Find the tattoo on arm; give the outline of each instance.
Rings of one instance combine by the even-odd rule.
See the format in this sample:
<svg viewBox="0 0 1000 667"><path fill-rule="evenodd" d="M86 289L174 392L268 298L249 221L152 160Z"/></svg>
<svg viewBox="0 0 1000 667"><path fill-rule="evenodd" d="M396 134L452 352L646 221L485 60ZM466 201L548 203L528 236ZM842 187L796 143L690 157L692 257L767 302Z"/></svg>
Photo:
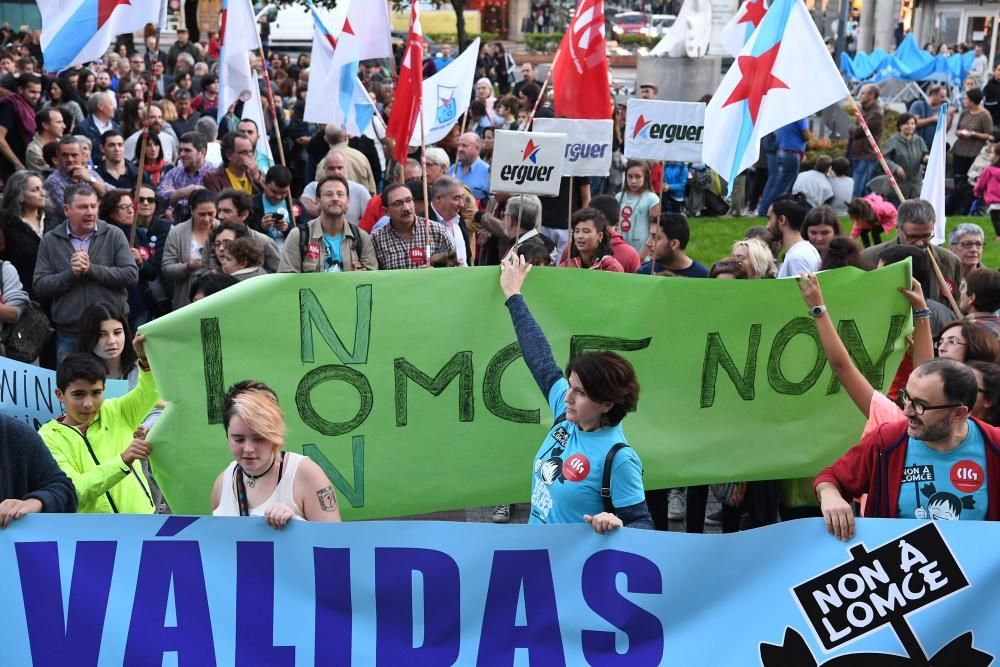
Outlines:
<svg viewBox="0 0 1000 667"><path fill-rule="evenodd" d="M328 486L316 492L320 507L324 511L331 512L337 510L337 502L335 493L332 486Z"/></svg>

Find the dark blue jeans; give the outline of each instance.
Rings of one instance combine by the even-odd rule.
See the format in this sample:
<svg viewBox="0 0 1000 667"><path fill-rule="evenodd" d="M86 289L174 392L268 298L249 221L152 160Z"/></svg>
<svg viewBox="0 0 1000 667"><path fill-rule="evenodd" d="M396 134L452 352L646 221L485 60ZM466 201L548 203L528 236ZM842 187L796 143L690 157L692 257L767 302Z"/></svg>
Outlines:
<svg viewBox="0 0 1000 667"><path fill-rule="evenodd" d="M853 198L861 197L866 191L868 182L873 178L876 168L879 164L877 160L853 160L853 166L852 175L854 182Z"/></svg>
<svg viewBox="0 0 1000 667"><path fill-rule="evenodd" d="M778 197L789 192L799 172L800 166L800 156L796 153L787 152L779 149L772 158L769 158L769 169L768 178L758 208L758 215L765 216L772 202Z"/></svg>

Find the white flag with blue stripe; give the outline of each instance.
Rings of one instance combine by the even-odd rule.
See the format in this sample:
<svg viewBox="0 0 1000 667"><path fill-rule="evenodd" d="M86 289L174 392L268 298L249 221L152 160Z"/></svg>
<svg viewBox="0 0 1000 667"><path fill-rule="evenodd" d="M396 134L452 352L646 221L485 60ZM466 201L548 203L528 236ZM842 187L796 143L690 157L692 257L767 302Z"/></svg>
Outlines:
<svg viewBox="0 0 1000 667"><path fill-rule="evenodd" d="M947 146L946 142L947 128L947 104L941 104L935 134L930 148L930 152L919 197L931 203L935 212L935 220L932 243L940 245L946 241L945 190Z"/></svg>
<svg viewBox="0 0 1000 667"><path fill-rule="evenodd" d="M758 160L760 139L783 126L809 116L849 96L847 88L802 0L777 0L771 4L759 26L745 46L706 108L703 161L729 182Z"/></svg>
<svg viewBox="0 0 1000 667"><path fill-rule="evenodd" d="M118 35L143 30L148 23L160 29L164 26L167 0L36 0L42 21L40 40L45 68L50 72L57 72L70 67L99 59L107 52L113 39Z"/></svg>

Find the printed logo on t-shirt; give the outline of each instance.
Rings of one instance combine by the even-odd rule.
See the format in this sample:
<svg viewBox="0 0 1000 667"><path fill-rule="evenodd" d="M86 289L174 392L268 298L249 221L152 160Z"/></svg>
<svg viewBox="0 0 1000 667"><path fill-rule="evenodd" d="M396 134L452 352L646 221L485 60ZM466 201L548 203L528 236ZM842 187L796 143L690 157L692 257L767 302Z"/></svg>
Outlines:
<svg viewBox="0 0 1000 667"><path fill-rule="evenodd" d="M904 468L902 484L914 482L933 482L935 478L933 466L927 465L918 465L914 466L909 466Z"/></svg>
<svg viewBox="0 0 1000 667"><path fill-rule="evenodd" d="M950 480L952 485L959 491L966 493L974 493L979 490L985 479L982 467L974 461L964 460L955 464L950 471Z"/></svg>
<svg viewBox="0 0 1000 667"><path fill-rule="evenodd" d="M932 482L921 487L920 493L927 498L927 508L918 507L915 512L915 518L921 519L928 518L935 520L959 520L963 509L971 510L975 508L975 498L970 495L960 497L948 492L938 491Z"/></svg>
<svg viewBox="0 0 1000 667"><path fill-rule="evenodd" d="M544 460L540 457L535 464L535 468L542 480L547 485L551 485L556 481L564 481L562 472L563 464L562 454L565 447L557 446L550 448L551 456Z"/></svg>
<svg viewBox="0 0 1000 667"><path fill-rule="evenodd" d="M566 445L569 439L569 433L564 427L560 426L553 432L552 436L555 441L564 446Z"/></svg>
<svg viewBox="0 0 1000 667"><path fill-rule="evenodd" d="M590 463L586 456L582 454L574 454L566 460L562 467L562 476L567 480L571 482L580 482L588 477L590 470Z"/></svg>

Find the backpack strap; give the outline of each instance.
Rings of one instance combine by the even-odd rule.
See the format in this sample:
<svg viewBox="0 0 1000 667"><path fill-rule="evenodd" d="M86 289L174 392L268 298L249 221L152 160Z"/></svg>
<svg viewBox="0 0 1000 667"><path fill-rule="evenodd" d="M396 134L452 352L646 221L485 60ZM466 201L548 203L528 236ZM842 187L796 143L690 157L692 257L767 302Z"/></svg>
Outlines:
<svg viewBox="0 0 1000 667"><path fill-rule="evenodd" d="M296 228L299 232L300 258L300 262L305 260L308 250L308 246L310 239L310 235L308 221L301 218L299 220L296 224Z"/></svg>
<svg viewBox="0 0 1000 667"><path fill-rule="evenodd" d="M552 425L552 427L554 427L560 423L566 420L566 414L567 414L564 410L564 412L558 415L555 419Z"/></svg>
<svg viewBox="0 0 1000 667"><path fill-rule="evenodd" d="M348 222L348 225L352 234L352 247L354 252L360 261L362 249L362 241L359 228L355 224Z"/></svg>
<svg viewBox="0 0 1000 667"><path fill-rule="evenodd" d="M604 507L604 511L614 514L614 507L611 497L611 477L613 460L617 452L621 449L629 447L627 444L620 442L613 445L608 452L603 469L600 493Z"/></svg>

